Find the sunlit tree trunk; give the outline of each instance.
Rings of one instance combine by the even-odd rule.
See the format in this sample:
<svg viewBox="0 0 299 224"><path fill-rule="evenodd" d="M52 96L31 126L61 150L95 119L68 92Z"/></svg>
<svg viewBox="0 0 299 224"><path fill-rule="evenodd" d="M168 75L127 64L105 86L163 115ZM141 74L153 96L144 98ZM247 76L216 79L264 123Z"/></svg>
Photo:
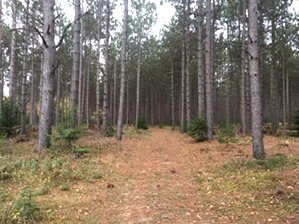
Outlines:
<svg viewBox="0 0 299 224"><path fill-rule="evenodd" d="M42 91L42 99L40 111L39 132L37 148L37 151L41 151L41 150L50 146L50 140L52 119L53 107L53 88L54 70L55 66L54 63L55 53L55 49L54 36L55 38L54 29L54 20L55 22L54 12L55 0L43 0L44 18L43 34L44 44L44 55L42 77L42 83L43 83L41 91Z"/></svg>
<svg viewBox="0 0 299 224"><path fill-rule="evenodd" d="M72 119L73 119L72 126L74 126L77 124L78 100L78 88L79 78L80 58L80 38L81 22L79 18L81 13L81 0L75 0L75 19L74 30L73 51L73 62L72 69L71 84L70 107Z"/></svg>
<svg viewBox="0 0 299 224"><path fill-rule="evenodd" d="M251 103L252 125L252 140L253 156L257 159L261 159L265 157L265 154L263 142L262 124L261 109L260 82L259 79L258 56L258 15L257 0L249 0L249 33L248 37L249 37L248 43L249 61L249 71L251 86Z"/></svg>
<svg viewBox="0 0 299 224"><path fill-rule="evenodd" d="M119 107L118 116L117 127L117 131L116 138L121 141L122 137L123 120L124 112L125 90L126 78L126 55L127 51L126 49L127 43L127 39L128 13L128 0L124 0L124 13L123 24L122 43L121 63L121 77L120 90ZM127 112L127 117L128 115L128 110ZM128 86L128 81L127 84Z"/></svg>

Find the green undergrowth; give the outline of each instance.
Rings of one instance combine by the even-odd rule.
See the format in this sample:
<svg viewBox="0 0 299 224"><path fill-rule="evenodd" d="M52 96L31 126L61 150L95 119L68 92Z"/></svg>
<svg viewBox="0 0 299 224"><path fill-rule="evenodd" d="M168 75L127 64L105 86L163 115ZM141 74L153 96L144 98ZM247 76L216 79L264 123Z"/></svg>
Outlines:
<svg viewBox="0 0 299 224"><path fill-rule="evenodd" d="M200 205L206 212L206 214L213 214L216 223L224 220L228 220L235 223L254 223L254 221L263 223L271 221L280 222L283 220L292 220L291 218L299 208L299 202L298 183L293 181L293 176L297 176L299 164L299 158L292 158L283 155L261 160L246 161L242 160L237 162L225 164L218 168L212 167L209 171L196 174L195 181L198 186L198 192L202 197Z"/></svg>
<svg viewBox="0 0 299 224"><path fill-rule="evenodd" d="M39 205L39 198L44 197L48 198L52 191L73 191L75 185L79 182L83 182L87 184L96 184L97 181L103 181L114 176L112 165L109 161L102 161L99 157L95 156L94 151L88 147L84 147L74 146L71 153L66 153L60 150L50 150L38 155L33 153L33 149L24 149L23 153L17 153L13 152L9 154L3 154L0 158L0 223L39 223L47 220L47 213L42 208L42 204Z"/></svg>

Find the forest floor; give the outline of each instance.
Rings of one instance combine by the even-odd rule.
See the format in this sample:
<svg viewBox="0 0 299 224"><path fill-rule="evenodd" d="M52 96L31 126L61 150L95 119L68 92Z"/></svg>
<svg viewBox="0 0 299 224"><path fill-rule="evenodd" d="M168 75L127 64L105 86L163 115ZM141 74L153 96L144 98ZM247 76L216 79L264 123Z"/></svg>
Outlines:
<svg viewBox="0 0 299 224"><path fill-rule="evenodd" d="M47 152L40 154L33 153L37 141L32 138L21 141L23 137L15 138L5 142L1 147L0 160L0 223L97 223L101 224L158 223L171 223L175 224L198 223L299 223L299 138L285 138L266 135L264 141L267 159L260 161L252 159L251 136L238 136L238 142L227 145L218 143L216 140L197 143L193 139L177 130L173 131L169 127L159 128L155 127L145 131L136 131L131 128L124 130L123 141L118 141L114 138L100 137L97 132L89 131L87 135L75 142L74 147L84 147L91 150L76 159L71 153Z"/></svg>

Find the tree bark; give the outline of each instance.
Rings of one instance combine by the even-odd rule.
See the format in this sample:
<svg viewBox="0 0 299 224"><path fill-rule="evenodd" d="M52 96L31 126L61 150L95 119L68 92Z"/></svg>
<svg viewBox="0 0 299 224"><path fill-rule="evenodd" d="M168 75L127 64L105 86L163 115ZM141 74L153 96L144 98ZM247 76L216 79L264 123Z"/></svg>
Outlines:
<svg viewBox="0 0 299 224"><path fill-rule="evenodd" d="M246 39L245 34L246 36L246 27L245 23L246 19L246 0L243 0L242 25L241 44L242 42L241 49L241 65L240 72L241 76L240 83L240 94L241 98L240 102L241 114L241 130L243 135L247 134L246 123L246 88L245 69L246 56L245 53L245 43Z"/></svg>
<svg viewBox="0 0 299 224"><path fill-rule="evenodd" d="M45 148L50 147L50 140L52 119L53 103L53 88L54 70L55 66L54 62L55 54L55 49L54 36L55 38L54 29L54 20L55 22L54 12L55 0L44 0L43 3L44 16L43 37L45 42L44 45L44 54L42 78L42 83L43 83L41 91L42 99L40 113L39 132L37 148L38 152Z"/></svg>
<svg viewBox="0 0 299 224"><path fill-rule="evenodd" d="M126 55L127 51L126 49L127 43L127 39L128 13L128 0L124 0L124 14L123 25L122 42L122 46L121 65L121 77L120 92L119 109L118 113L117 130L116 138L121 141L122 137L123 120L124 112L125 90L126 78Z"/></svg>
<svg viewBox="0 0 299 224"><path fill-rule="evenodd" d="M58 126L60 121L60 100L61 84L61 68L59 68L57 82L56 99L56 104L55 121L55 125Z"/></svg>
<svg viewBox="0 0 299 224"><path fill-rule="evenodd" d="M106 15L105 42L105 71L103 75L104 86L103 103L103 118L102 133L105 134L106 134L108 126L108 82L109 62L109 46L110 30L109 32L110 26L110 0L107 0L106 3Z"/></svg>
<svg viewBox="0 0 299 224"><path fill-rule="evenodd" d="M100 113L100 107L101 109L100 100L100 77L102 72L101 67L101 44L102 24L101 26L102 20L102 2L104 2L100 0L98 4L97 25L98 26L97 33L97 61L96 88L96 120L97 128L100 129L100 118L101 120Z"/></svg>
<svg viewBox="0 0 299 224"><path fill-rule="evenodd" d="M203 50L203 40L202 36L203 32L203 17L202 0L198 0L198 52L197 50L198 56L198 113L199 117L203 118L205 113L204 112L204 69Z"/></svg>
<svg viewBox="0 0 299 224"><path fill-rule="evenodd" d="M276 63L275 51L276 39L276 34L275 36L276 30L276 26L274 18L272 18L271 21L271 41L272 39L271 48L271 59L270 78L270 88L271 94L270 92L271 100L270 98L271 106L271 115L270 117L272 129L272 133L274 134L277 132L279 120L278 119L278 100L277 77L275 65Z"/></svg>
<svg viewBox="0 0 299 224"><path fill-rule="evenodd" d="M78 102L78 88L79 78L80 58L80 38L81 22L79 18L80 18L81 10L81 0L75 0L75 19L74 30L73 51L74 53L73 56L72 74L71 79L71 87L70 104L71 102L70 108L71 116L73 121L71 125L76 127L77 123Z"/></svg>
<svg viewBox="0 0 299 224"><path fill-rule="evenodd" d="M257 0L249 0L249 41L248 45L249 59L249 72L251 84L251 103L252 125L252 140L253 156L257 159L261 159L265 158L265 154L263 142L262 124L261 109L260 87L258 61L258 15Z"/></svg>
<svg viewBox="0 0 299 224"><path fill-rule="evenodd" d="M9 86L9 94L11 106L15 106L16 91L15 87L16 67L15 68L16 60L16 31L17 33L16 24L16 0L14 0L10 3L12 3L12 19L11 38L11 43L10 62L10 67ZM15 112L13 111L12 111L13 113Z"/></svg>
<svg viewBox="0 0 299 224"><path fill-rule="evenodd" d="M28 60L27 62L28 52L28 46L29 26L29 16L27 12L26 15L24 29L24 34L23 53L23 63L22 82L22 88L21 92L22 97L21 102L21 134L25 134L26 132L26 118L27 110L26 105L27 95L26 97L27 89L27 66ZM26 10L29 11L29 0L27 0L26 3Z"/></svg>
<svg viewBox="0 0 299 224"><path fill-rule="evenodd" d="M4 78L3 66L4 68L3 61L3 54L1 46L0 49L0 116L2 112L3 94L4 96L3 92ZM1 21L0 26L0 43L2 43L2 0L0 0L0 23Z"/></svg>
<svg viewBox="0 0 299 224"><path fill-rule="evenodd" d="M172 58L171 63L171 115L172 119L170 120L172 120L171 124L172 122L172 128L170 129L174 130L175 126L175 107L174 103L175 105L174 96L174 63Z"/></svg>
<svg viewBox="0 0 299 224"><path fill-rule="evenodd" d="M31 74L32 72L31 81L31 87L30 104L30 125L32 126L36 125L36 91L36 74L34 70L34 58L32 55L31 68ZM32 48L34 49L34 43Z"/></svg>
<svg viewBox="0 0 299 224"><path fill-rule="evenodd" d="M185 26L186 32L186 39L185 37L186 45L186 69L185 67L186 75L186 120L187 128L189 127L191 120L191 98L190 93L191 91L190 82L190 41L190 4L189 0L187 0L187 10L185 15L186 17L186 22Z"/></svg>
<svg viewBox="0 0 299 224"><path fill-rule="evenodd" d="M83 96L84 92L82 91L83 85L82 86L83 79L86 77L83 77L84 73L83 72L83 25L84 27L83 20L82 20L80 28L80 47L79 65L78 84L78 119L77 123L78 125L82 125L83 113L83 106L84 98ZM82 10L83 13L83 2L85 1L82 1L82 6L80 9L80 15ZM80 1L82 0L78 0Z"/></svg>
<svg viewBox="0 0 299 224"><path fill-rule="evenodd" d="M138 129L139 110L140 92L140 81L141 63L141 39L142 33L141 35L141 30L140 28L138 35L138 48L137 65L137 80L136 97L136 110L135 125L135 129Z"/></svg>
<svg viewBox="0 0 299 224"><path fill-rule="evenodd" d="M206 76L206 108L207 128L207 136L209 140L213 140L213 115L214 117L213 108L213 76L211 70L211 18L211 0L207 0L206 11L206 36L205 49L206 53L205 56Z"/></svg>

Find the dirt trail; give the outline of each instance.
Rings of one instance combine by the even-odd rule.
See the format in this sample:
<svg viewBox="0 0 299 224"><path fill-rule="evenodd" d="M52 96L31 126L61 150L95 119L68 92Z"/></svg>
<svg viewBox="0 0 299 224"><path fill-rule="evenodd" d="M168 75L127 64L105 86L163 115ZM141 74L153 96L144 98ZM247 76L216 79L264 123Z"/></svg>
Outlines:
<svg viewBox="0 0 299 224"><path fill-rule="evenodd" d="M169 129L156 129L153 131L149 130L150 134L146 140L124 140L122 144L126 151L130 153L130 159L125 163L120 165L119 170L124 175L129 176L129 180L125 182L121 188L119 204L114 206L110 206L110 211L106 211L112 215L109 222L120 223L204 223L201 219L198 204L199 197L197 190L197 186L192 183L190 164L193 160L191 151L193 151L197 144L185 144L192 141L189 137L182 135L178 132L173 132ZM117 186L113 191L120 189Z"/></svg>

